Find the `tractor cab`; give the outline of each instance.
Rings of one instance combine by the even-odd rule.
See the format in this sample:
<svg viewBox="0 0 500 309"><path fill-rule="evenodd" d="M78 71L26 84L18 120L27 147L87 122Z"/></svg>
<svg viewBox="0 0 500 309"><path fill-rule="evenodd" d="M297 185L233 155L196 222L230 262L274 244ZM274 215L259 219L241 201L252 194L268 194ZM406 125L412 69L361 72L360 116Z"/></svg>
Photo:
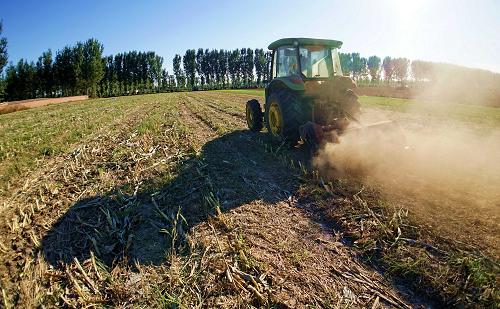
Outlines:
<svg viewBox="0 0 500 309"><path fill-rule="evenodd" d="M271 44L269 48L273 50L272 63L272 77L277 78L299 76L304 80L311 79L326 79L331 78L336 75L343 76L337 49L343 44L339 41L310 39L282 39Z"/></svg>

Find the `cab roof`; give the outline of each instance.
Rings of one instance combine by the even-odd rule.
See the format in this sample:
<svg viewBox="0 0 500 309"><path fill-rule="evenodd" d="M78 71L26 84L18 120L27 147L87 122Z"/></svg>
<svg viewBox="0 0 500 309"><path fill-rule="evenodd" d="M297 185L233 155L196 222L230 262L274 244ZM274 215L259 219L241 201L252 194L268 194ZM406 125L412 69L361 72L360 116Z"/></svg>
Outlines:
<svg viewBox="0 0 500 309"><path fill-rule="evenodd" d="M285 46L293 46L296 41L298 45L320 45L329 46L337 48L339 48L342 46L342 42L340 41L324 39L306 38L284 38L273 42L268 46L268 49L273 50L277 49L278 47Z"/></svg>

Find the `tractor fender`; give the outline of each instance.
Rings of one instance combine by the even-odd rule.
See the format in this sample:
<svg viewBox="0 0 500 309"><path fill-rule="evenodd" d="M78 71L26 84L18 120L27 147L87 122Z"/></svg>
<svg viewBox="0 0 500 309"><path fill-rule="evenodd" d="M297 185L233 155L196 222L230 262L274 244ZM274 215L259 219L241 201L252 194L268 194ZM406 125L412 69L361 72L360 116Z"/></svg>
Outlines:
<svg viewBox="0 0 500 309"><path fill-rule="evenodd" d="M302 91L305 89L305 85L303 80L297 75L292 75L294 76L282 77L278 77L272 80L270 84L269 84L267 88L273 88L277 86L277 85L281 85L283 87L288 88L295 91Z"/></svg>
<svg viewBox="0 0 500 309"><path fill-rule="evenodd" d="M269 96L274 90L278 88L282 88L289 89L295 91L304 91L305 89L305 85L303 81L300 77L296 76L292 76L294 77L279 77L275 78L266 86L265 91L265 97L266 101L268 100Z"/></svg>

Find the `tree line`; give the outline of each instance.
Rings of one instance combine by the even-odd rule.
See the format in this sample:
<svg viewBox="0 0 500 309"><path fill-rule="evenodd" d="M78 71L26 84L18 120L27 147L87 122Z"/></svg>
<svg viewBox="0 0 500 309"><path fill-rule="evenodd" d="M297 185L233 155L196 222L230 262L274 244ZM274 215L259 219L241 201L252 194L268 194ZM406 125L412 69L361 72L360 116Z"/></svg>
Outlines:
<svg viewBox="0 0 500 309"><path fill-rule="evenodd" d="M350 76L355 80L359 82L369 82L375 84L377 84L383 81L388 82L396 81L402 83L406 81L410 75L410 60L406 58L392 58L388 56L383 59L375 55L371 56L367 58L361 57L359 53L339 53L339 57L344 75Z"/></svg>
<svg viewBox="0 0 500 309"><path fill-rule="evenodd" d="M145 52L129 51L131 52L120 53L116 55L111 55L103 58L104 68L103 78L99 81L98 95L102 97L109 96L114 96L132 94L158 92L163 90L162 85L168 84L168 77L163 67L163 57L157 55L153 51Z"/></svg>
<svg viewBox="0 0 500 309"><path fill-rule="evenodd" d="M263 85L263 81L269 78L270 53L260 49L245 48L232 50L188 49L183 56L177 55L173 58L173 74L169 74L163 67L163 58L152 51L146 52L131 51L103 57L103 45L95 39L90 39L84 42L78 42L72 46L67 46L53 54L50 49L43 53L36 62L29 62L24 59L8 66L3 81L5 90L4 99L8 101L38 98L83 95L103 97L173 91L257 87Z"/></svg>
<svg viewBox="0 0 500 309"><path fill-rule="evenodd" d="M3 24L1 20L0 21L0 102L2 101L3 97L5 84L4 79L2 75L3 69L7 63L8 58L7 47L7 40L5 37L1 37L3 29Z"/></svg>
<svg viewBox="0 0 500 309"><path fill-rule="evenodd" d="M55 57L50 49L43 53L38 59L36 63L21 59L15 65L11 64L7 68L5 76L5 98L10 101L46 97L82 95L97 96L98 84L102 79L104 75L104 68L102 60L103 45L95 39L90 39L84 42L78 42L72 46L67 46L56 52Z"/></svg>
<svg viewBox="0 0 500 309"><path fill-rule="evenodd" d="M8 101L47 97L82 95L103 97L157 92L264 87L264 81L270 80L271 52L260 49L243 48L231 50L217 49L187 49L183 55L177 53L172 60L173 71L171 74L163 68L164 58L153 52L130 51L113 55L103 56L104 45L95 39L89 39L84 42L78 42L72 46L67 46L53 54L50 49L42 53L36 62L29 62L24 59L8 66L4 76L2 71L7 62L7 40L0 37L0 98ZM386 57L382 59L375 55L366 58L357 53L338 53L344 75L349 76L361 84L406 83L411 75L412 81L432 81L437 79L444 65L436 63L416 60L412 62L406 58L396 58ZM454 66L455 73L467 68ZM0 36L2 26L0 22Z"/></svg>
<svg viewBox="0 0 500 309"><path fill-rule="evenodd" d="M185 89L190 90L222 89L231 88L239 88L262 87L264 80L270 79L270 71L271 53L262 49L241 48L232 50L216 49L211 50L200 48L198 50L192 49L187 49L183 56L176 54L173 59L173 78L170 80L175 80L175 85L169 85L170 90L172 86L177 90Z"/></svg>
<svg viewBox="0 0 500 309"><path fill-rule="evenodd" d="M131 51L103 57L103 45L95 39L90 39L84 42L78 42L72 46L67 46L53 54L50 49L43 53L36 62L29 62L24 59L19 60L16 65L12 64L7 67L4 83L5 87L5 99L9 101L37 98L81 95L98 96L102 97L172 91L262 87L265 81L270 79L271 52L260 49L243 48L231 50L217 49L187 49L183 55L176 54L172 61L173 72L171 74L163 68L164 58L151 51L145 52ZM387 81L396 79L402 82L407 78L410 63L408 59L386 57L383 61L377 56L362 58L359 53L340 53L340 60L345 74L358 81L380 82L382 73Z"/></svg>

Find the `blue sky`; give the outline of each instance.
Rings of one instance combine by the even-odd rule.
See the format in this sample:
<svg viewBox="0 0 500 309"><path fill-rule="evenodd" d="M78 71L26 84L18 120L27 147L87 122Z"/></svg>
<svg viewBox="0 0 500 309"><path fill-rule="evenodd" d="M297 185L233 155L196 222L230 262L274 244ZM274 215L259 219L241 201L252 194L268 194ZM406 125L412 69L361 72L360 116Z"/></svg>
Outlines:
<svg viewBox="0 0 500 309"><path fill-rule="evenodd" d="M173 56L190 48L219 48L230 49L244 47L267 47L270 42L281 37L312 37L337 39L344 42L343 52L359 52L366 57L375 54L452 63L500 72L500 1L496 0L411 0L295 1L270 0L234 1L139 1L95 0L81 1L65 0L25 1L2 0L0 7L0 18L5 26L3 34L8 40L9 60L15 62L22 58L34 61L45 49L57 50L68 44L94 37L105 45L105 55L132 50L153 50L165 58L165 68L170 69Z"/></svg>

